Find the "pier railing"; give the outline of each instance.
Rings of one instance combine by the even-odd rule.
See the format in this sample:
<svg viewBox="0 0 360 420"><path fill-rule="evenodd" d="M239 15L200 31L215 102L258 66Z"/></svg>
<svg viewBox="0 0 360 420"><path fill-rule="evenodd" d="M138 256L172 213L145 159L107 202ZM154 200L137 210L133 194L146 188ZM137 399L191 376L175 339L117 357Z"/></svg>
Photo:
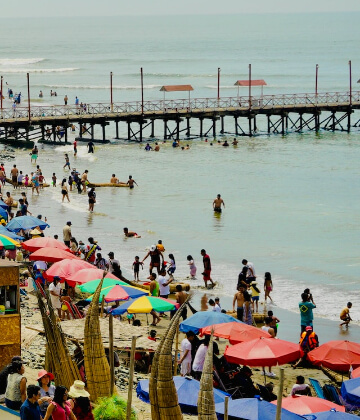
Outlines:
<svg viewBox="0 0 360 420"><path fill-rule="evenodd" d="M30 106L30 116L28 107L20 106L14 108L3 108L0 112L0 122L6 120L14 121L26 119L47 120L55 117L76 119L85 116L107 116L111 117L132 114L165 114L195 112L228 111L257 109L255 110L279 108L328 106L358 104L360 103L360 91L354 91L350 96L350 92L340 92L312 94L286 94L280 95L246 96L218 98L203 98L147 101L138 101L115 103L101 103L77 105Z"/></svg>

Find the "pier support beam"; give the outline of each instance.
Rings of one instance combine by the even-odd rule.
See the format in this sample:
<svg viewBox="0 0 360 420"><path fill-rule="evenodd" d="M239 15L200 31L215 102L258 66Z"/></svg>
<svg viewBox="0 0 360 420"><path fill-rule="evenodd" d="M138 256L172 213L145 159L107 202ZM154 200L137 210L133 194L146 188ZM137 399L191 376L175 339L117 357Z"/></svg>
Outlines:
<svg viewBox="0 0 360 420"><path fill-rule="evenodd" d="M105 124L102 124L102 140L105 141L106 139L106 137ZM92 132L92 138L93 136L93 131ZM93 126L92 125L92 130L93 130Z"/></svg>
<svg viewBox="0 0 360 420"><path fill-rule="evenodd" d="M186 134L187 137L190 137L190 117L186 117L186 121L187 125Z"/></svg>
<svg viewBox="0 0 360 420"><path fill-rule="evenodd" d="M91 140L94 140L94 124L91 124L90 128L91 134ZM104 131L103 134L104 136ZM104 138L103 139L104 141Z"/></svg>
<svg viewBox="0 0 360 420"><path fill-rule="evenodd" d="M128 133L128 140L131 140L131 122L129 121L127 121Z"/></svg>
<svg viewBox="0 0 360 420"><path fill-rule="evenodd" d="M199 119L200 123L200 137L203 137L203 118L201 118Z"/></svg>
<svg viewBox="0 0 360 420"><path fill-rule="evenodd" d="M164 140L168 139L167 138L167 120L164 120Z"/></svg>
<svg viewBox="0 0 360 420"><path fill-rule="evenodd" d="M180 119L176 120L176 137L177 141L179 139L180 131L180 120L178 120Z"/></svg>
<svg viewBox="0 0 360 420"><path fill-rule="evenodd" d="M65 144L69 143L68 142L68 127L66 124L64 127L64 134Z"/></svg>
<svg viewBox="0 0 360 420"><path fill-rule="evenodd" d="M52 127L52 131L53 141L55 144L56 140L56 126L53 125ZM82 129L81 131L82 134ZM82 128L82 126L80 127Z"/></svg>
<svg viewBox="0 0 360 420"><path fill-rule="evenodd" d="M222 116L220 117L221 121L221 128L220 133L223 134L224 134L224 116Z"/></svg>
<svg viewBox="0 0 360 420"><path fill-rule="evenodd" d="M41 134L42 140L45 140L45 126L43 125L41 125Z"/></svg>
<svg viewBox="0 0 360 420"><path fill-rule="evenodd" d="M79 123L79 138L82 139L83 129L83 124L81 123Z"/></svg>
<svg viewBox="0 0 360 420"><path fill-rule="evenodd" d="M139 141L142 142L143 138L143 121L139 121Z"/></svg>
<svg viewBox="0 0 360 420"><path fill-rule="evenodd" d="M118 139L119 139L119 121L116 121L115 125L116 127L116 134L115 138Z"/></svg>
<svg viewBox="0 0 360 420"><path fill-rule="evenodd" d="M236 116L234 117L235 127L235 133L238 137L239 132L238 134L238 117Z"/></svg>
<svg viewBox="0 0 360 420"><path fill-rule="evenodd" d="M154 132L154 121L156 120L152 119L151 122L151 131L150 138L154 138L155 137Z"/></svg>
<svg viewBox="0 0 360 420"><path fill-rule="evenodd" d="M218 119L214 118L212 120L213 137L216 138L216 120Z"/></svg>

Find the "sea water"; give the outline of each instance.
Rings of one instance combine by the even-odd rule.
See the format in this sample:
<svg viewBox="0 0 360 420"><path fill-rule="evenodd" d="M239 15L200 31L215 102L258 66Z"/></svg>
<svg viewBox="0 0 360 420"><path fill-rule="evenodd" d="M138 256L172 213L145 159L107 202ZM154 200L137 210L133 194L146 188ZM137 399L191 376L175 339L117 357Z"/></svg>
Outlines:
<svg viewBox="0 0 360 420"><path fill-rule="evenodd" d="M260 135L253 138L239 138L239 146L226 148L199 139L192 141L188 151L173 149L170 142L161 145L160 153L145 152L142 145L124 143L97 146L94 155L88 154L85 145L79 145L78 157L73 158L71 146L45 147L40 150L38 162L48 182L55 171L59 181L70 174L63 170L65 152L69 152L71 165L81 172L88 168L90 181L109 182L112 173L125 182L130 173L140 186L132 190L121 188L98 188L94 214L88 212L87 196L70 193L70 203L61 203L60 188L47 187L39 196L30 196L30 211L47 216L51 227L46 233L62 235L62 227L71 219L73 236L85 242L90 235L97 239L105 255L113 250L126 276L131 278L131 268L135 255L143 257L151 245L162 239L166 249L165 256L173 252L177 263L176 279L185 279L189 274L185 256L191 253L198 268L197 280L190 282L195 289L201 285L202 260L199 252L204 247L212 259L212 277L219 283L215 293L221 297L224 307L229 308L243 257L254 263L260 287L265 270L272 273L274 284L273 298L279 307L297 312L301 293L305 287L310 287L317 305L316 316L336 320L349 299L353 302L352 316L357 322L360 318L359 243L359 133L355 128L351 133L305 132L284 137ZM354 89L359 76L358 49L360 14L323 14L310 15L184 16L141 17L18 19L15 31L12 22L1 20L0 73L15 92L22 92L26 106L26 73L30 72L31 100L34 105L62 103L66 94L72 104L77 96L84 103L110 102L109 73L113 72L114 102L140 100L140 67L144 68L145 100L163 99L160 86L168 84L192 84L192 97L217 97L217 68L221 67L221 96L237 96L235 81L248 78L248 64L252 62L252 77L266 79L264 94L315 92L315 65L319 63L319 92L349 91L349 74L348 59L352 59ZM34 169L27 151L16 151L16 163L25 174ZM220 192L227 206L220 217L212 213L212 201ZM121 231L125 226L141 235L142 239L124 238ZM166 99L186 97L183 93L167 94ZM108 139L114 136L114 126L107 128ZM228 131L233 131L233 122L226 121ZM57 91L58 97L49 97L50 90ZM146 262L141 279L147 277ZM231 141L233 135L219 137ZM120 130L124 136L126 127L121 125ZM45 97L37 98L41 89ZM248 95L246 87L240 94ZM261 94L254 87L253 94Z"/></svg>

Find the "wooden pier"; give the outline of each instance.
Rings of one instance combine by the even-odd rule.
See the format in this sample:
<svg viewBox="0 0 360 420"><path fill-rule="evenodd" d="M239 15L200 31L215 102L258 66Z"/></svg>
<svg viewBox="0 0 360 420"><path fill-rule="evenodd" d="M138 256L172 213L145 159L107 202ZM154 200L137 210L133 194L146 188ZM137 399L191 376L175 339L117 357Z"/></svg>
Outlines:
<svg viewBox="0 0 360 420"><path fill-rule="evenodd" d="M68 130L74 130L78 124L79 140L107 142L106 128L111 123L115 123L115 139L119 139L119 125L123 124L126 128L127 135L124 139L142 142L146 138L161 137L165 139L178 139L182 134L185 138L204 137L216 137L219 133L237 136L253 136L259 132L258 126L266 127L261 133L272 133L285 135L290 132L301 132L307 130L318 131L322 129L334 131L338 130L350 132L351 128L360 126L360 118L352 126L351 117L355 111L360 109L360 91L338 93L266 95L258 96L194 99L139 101L108 104L87 104L83 107L73 105L35 106L0 110L0 142L30 144L35 140L47 143L66 144L68 140ZM94 133L96 125L101 127L101 139L96 139ZM193 120L198 120L196 133L191 126Z"/></svg>

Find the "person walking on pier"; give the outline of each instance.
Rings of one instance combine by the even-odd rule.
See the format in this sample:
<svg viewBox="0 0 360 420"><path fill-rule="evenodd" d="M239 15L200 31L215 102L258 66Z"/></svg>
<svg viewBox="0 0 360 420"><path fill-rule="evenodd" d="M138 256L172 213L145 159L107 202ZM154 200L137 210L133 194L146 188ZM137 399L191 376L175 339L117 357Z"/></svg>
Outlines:
<svg viewBox="0 0 360 420"><path fill-rule="evenodd" d="M78 106L79 104L79 100L77 96L76 95L75 101L75 105Z"/></svg>
<svg viewBox="0 0 360 420"><path fill-rule="evenodd" d="M67 105L68 99L67 95L65 95L64 100L64 104Z"/></svg>

